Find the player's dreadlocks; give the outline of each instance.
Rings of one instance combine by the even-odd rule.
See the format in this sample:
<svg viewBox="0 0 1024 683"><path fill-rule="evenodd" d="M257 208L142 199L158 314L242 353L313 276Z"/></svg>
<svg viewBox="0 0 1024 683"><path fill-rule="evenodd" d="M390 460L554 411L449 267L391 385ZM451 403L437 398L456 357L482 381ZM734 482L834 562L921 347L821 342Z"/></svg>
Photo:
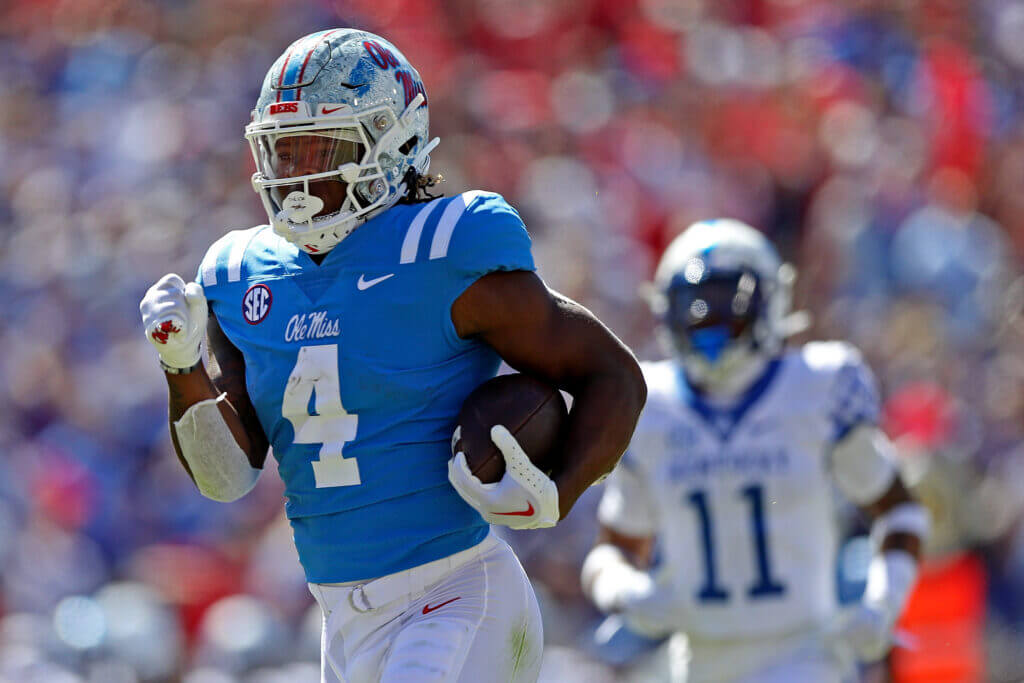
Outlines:
<svg viewBox="0 0 1024 683"><path fill-rule="evenodd" d="M429 202L443 195L443 193L435 195L428 192L428 189L440 184L445 180L442 174L432 175L420 174L415 168L410 167L404 176L403 181L407 188L406 195L397 203L411 204Z"/></svg>

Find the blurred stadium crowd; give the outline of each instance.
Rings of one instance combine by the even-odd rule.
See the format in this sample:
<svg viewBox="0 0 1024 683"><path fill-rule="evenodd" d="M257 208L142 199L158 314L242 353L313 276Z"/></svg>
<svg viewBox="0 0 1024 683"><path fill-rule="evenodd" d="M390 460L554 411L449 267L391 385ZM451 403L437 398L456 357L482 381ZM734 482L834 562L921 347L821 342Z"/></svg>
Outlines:
<svg viewBox="0 0 1024 683"><path fill-rule="evenodd" d="M847 338L865 350L885 390L887 429L899 442L906 474L938 520L928 571L905 621L920 647L893 654L890 675L901 681L1009 681L1024 678L1024 392L1024 40L1024 1L1011 0L323 0L6 0L0 11L0 681L251 681L318 680L319 616L306 589L281 508L281 485L271 472L245 500L226 506L199 497L169 448L163 379L137 321L137 303L148 284L168 270L191 276L207 246L224 231L258 224L266 219L248 182L253 165L241 133L267 67L293 38L321 28L349 24L393 40L419 69L430 97L433 133L443 138L431 170L445 174L447 194L475 187L501 192L523 212L545 280L592 308L645 359L660 354L639 291L667 240L697 218L732 215L764 229L798 268L798 304L814 316L809 336ZM544 604L549 680L611 680L622 655L592 644L599 616L584 604L577 569L594 533L592 494L565 524L512 537ZM864 560L853 542L843 549L843 580L855 585ZM840 509L854 540L865 529Z"/></svg>

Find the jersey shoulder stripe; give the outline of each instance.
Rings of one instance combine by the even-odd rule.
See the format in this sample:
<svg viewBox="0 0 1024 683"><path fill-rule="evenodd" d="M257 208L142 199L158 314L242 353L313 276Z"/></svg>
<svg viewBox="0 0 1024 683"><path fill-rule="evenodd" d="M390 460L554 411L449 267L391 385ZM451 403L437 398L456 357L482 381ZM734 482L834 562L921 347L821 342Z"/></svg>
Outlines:
<svg viewBox="0 0 1024 683"><path fill-rule="evenodd" d="M242 265L245 253L252 239L263 230L269 228L266 224L247 229L231 231L217 240L208 250L201 263L199 270L200 283L205 287L214 286L222 282L232 283L240 281Z"/></svg>
<svg viewBox="0 0 1024 683"><path fill-rule="evenodd" d="M199 275L200 283L205 287L213 286L218 284L218 266L221 255L228 248L232 240L232 233L228 233L217 240L209 247L199 267Z"/></svg>
<svg viewBox="0 0 1024 683"><path fill-rule="evenodd" d="M443 258L447 255L453 232L459 220L465 212L468 206L478 197L486 193L482 191L476 190L463 193L454 198L446 207L435 230L431 244L429 256L430 260Z"/></svg>
<svg viewBox="0 0 1024 683"><path fill-rule="evenodd" d="M244 256L250 244L256 236L264 230L269 229L268 225L254 227L254 228L238 232L240 233L233 241L229 254L227 272L228 282L238 282L241 278L241 272Z"/></svg>
<svg viewBox="0 0 1024 683"><path fill-rule="evenodd" d="M425 224L435 210L444 202L446 198L438 198L423 206L416 214L407 231L402 244L400 255L400 264L407 264L415 262L418 254L420 240Z"/></svg>

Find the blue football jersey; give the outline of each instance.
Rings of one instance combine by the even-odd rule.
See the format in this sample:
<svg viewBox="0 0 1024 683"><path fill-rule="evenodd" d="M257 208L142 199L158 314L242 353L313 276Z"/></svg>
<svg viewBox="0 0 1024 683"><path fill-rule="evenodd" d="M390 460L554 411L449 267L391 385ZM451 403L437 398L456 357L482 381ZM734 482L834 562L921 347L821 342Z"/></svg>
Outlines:
<svg viewBox="0 0 1024 683"><path fill-rule="evenodd" d="M486 535L487 525L446 481L451 435L463 400L475 387L496 373L500 358L484 342L460 339L451 320L451 305L478 277L496 270L534 270L529 237L517 212L498 194L476 191L413 205L399 204L368 221L330 251L320 265L265 226L231 232L213 244L200 266L198 279L226 336L245 356L247 388L285 482L286 510L307 581L342 582L378 577L438 559L474 545Z"/></svg>

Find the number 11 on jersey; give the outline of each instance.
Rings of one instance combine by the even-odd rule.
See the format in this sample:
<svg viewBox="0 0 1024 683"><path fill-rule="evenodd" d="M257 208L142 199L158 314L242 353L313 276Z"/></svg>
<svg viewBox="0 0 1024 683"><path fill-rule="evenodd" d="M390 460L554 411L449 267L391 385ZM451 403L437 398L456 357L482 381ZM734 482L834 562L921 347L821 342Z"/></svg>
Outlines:
<svg viewBox="0 0 1024 683"><path fill-rule="evenodd" d="M740 496L746 500L749 507L757 581L746 590L747 597L753 599L778 597L786 593L786 586L775 578L772 568L770 551L768 545L764 492L762 485L753 484L740 490ZM707 493L703 490L694 490L686 498L696 513L703 553L704 581L695 598L700 602L724 602L730 599L731 591L719 583L714 538L714 526Z"/></svg>
<svg viewBox="0 0 1024 683"><path fill-rule="evenodd" d="M353 458L344 458L343 453L344 443L353 440L357 434L358 416L346 412L341 400L337 344L306 346L299 349L296 363L288 379L282 402L282 415L291 422L295 433L294 444L322 443L318 460L311 462L317 488L359 485L361 481L357 461ZM314 403L315 414L310 414L311 399Z"/></svg>

